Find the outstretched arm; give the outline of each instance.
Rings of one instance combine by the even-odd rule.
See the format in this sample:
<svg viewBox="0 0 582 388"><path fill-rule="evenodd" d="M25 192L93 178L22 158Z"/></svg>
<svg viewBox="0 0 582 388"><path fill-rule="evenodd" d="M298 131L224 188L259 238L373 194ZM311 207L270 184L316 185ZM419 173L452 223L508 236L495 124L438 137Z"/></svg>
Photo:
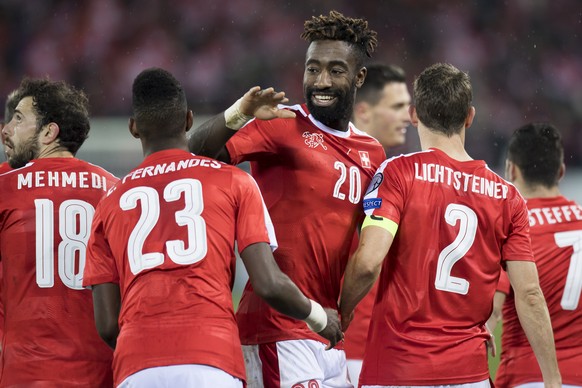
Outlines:
<svg viewBox="0 0 582 388"><path fill-rule="evenodd" d="M342 329L346 331L353 317L354 310L357 305L371 289L380 272L382 263L393 241L393 235L383 227L374 225L364 227L361 232L359 244L357 249L348 262L345 273L340 302L340 310L342 322Z"/></svg>
<svg viewBox="0 0 582 388"><path fill-rule="evenodd" d="M515 304L520 323L537 358L542 374L545 387L561 387L561 378L557 362L552 328L549 314L543 294L540 288L537 270L535 263L527 261L507 261L507 271L515 296Z"/></svg>
<svg viewBox="0 0 582 388"><path fill-rule="evenodd" d="M296 116L293 112L283 109L279 109L277 106L288 101L284 92L275 92L274 88L269 88L262 90L259 86L255 86L248 91L228 109L224 112L213 117L201 125L192 132L189 139L189 148L191 152L202 155L212 157L225 162L230 163L230 157L225 146L226 142L243 126L250 120L255 117L262 120L268 120L276 118L292 118Z"/></svg>
<svg viewBox="0 0 582 388"><path fill-rule="evenodd" d="M305 321L310 329L330 341L328 349L336 345L343 337L337 310L329 308L323 309L318 303L305 297L289 277L280 270L272 255L270 246L265 243L256 243L248 246L240 254L249 275L249 279L255 292L277 311L297 319Z"/></svg>

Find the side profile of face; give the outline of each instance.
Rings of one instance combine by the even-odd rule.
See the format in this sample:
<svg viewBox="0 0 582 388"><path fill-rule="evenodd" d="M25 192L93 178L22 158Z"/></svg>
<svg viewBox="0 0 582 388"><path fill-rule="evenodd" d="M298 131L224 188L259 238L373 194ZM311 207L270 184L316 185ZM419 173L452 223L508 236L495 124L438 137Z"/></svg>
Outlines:
<svg viewBox="0 0 582 388"><path fill-rule="evenodd" d="M338 126L347 125L352 114L356 89L362 84L366 73L357 68L355 55L348 43L341 41L323 40L312 42L307 51L303 83L304 97L309 111L317 120L334 129L345 130L345 128L338 128Z"/></svg>
<svg viewBox="0 0 582 388"><path fill-rule="evenodd" d="M383 146L389 148L405 144L407 127L411 124L409 109L411 102L411 97L405 82L390 82L384 86L381 98L376 105L367 104L364 110L367 110L365 120L363 124L359 124L358 128L365 131L379 141Z"/></svg>
<svg viewBox="0 0 582 388"><path fill-rule="evenodd" d="M13 168L18 168L22 167L31 160L38 157L40 148L39 139L39 131L37 131L37 117L33 108L33 101L32 97L25 97L18 103L11 121L5 125L2 130L2 134L4 141L4 145L9 165Z"/></svg>

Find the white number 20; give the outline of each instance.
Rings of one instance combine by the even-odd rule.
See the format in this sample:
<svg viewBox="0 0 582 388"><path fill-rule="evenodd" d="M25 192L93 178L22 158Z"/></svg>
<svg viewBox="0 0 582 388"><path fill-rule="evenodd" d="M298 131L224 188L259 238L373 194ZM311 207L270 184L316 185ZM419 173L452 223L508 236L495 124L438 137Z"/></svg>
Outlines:
<svg viewBox="0 0 582 388"><path fill-rule="evenodd" d="M86 202L74 199L65 201L60 205L58 218L61 241L58 247L58 273L63 284L72 289L78 290L82 289L83 272L85 264L86 248L94 212L93 206ZM54 204L50 199L35 199L36 219L36 283L41 288L49 288L54 286ZM78 266L76 271L75 265L78 254Z"/></svg>
<svg viewBox="0 0 582 388"><path fill-rule="evenodd" d="M184 241L178 240L167 241L166 246L169 257L174 263L184 265L196 263L204 258L207 252L206 231L206 225L204 220L201 216L204 207L201 182L194 179L180 179L170 183L165 187L163 195L166 202L170 202L179 200L183 192L185 205L184 209L175 213L175 220L178 225L187 227L188 238L187 247ZM160 214L160 203L159 196L156 190L150 187L140 186L127 191L120 198L120 208L125 211L134 209L140 201L141 209L141 215L136 225L130 235L127 248L130 268L133 274L161 265L164 261L164 254L160 252L152 252L144 253L143 248L146 240L158 221Z"/></svg>
<svg viewBox="0 0 582 388"><path fill-rule="evenodd" d="M578 306L582 289L582 230L574 230L576 231L561 232L554 235L555 241L558 246L564 248L562 247L573 246L573 253L571 257L569 268L567 276L563 295L561 301L561 307L565 310L575 310Z"/></svg>
<svg viewBox="0 0 582 388"><path fill-rule="evenodd" d="M441 251L438 258L437 270L435 282L435 286L438 290L456 293L464 295L468 294L469 283L466 279L455 277L451 275L452 268L456 262L460 260L468 251L474 242L477 229L478 221L476 214L473 210L466 206L458 204L449 204L445 211L445 219L448 224L455 226L458 221L460 221L459 233L453 242Z"/></svg>
<svg viewBox="0 0 582 388"><path fill-rule="evenodd" d="M361 196L361 178L359 169L355 166L350 166L349 171L348 199L351 203L358 204L360 200ZM335 169L340 171L340 176L337 181L334 187L333 197L337 198L341 200L345 200L346 196L345 194L341 192L341 188L348 177L348 170L345 164L339 161L335 161L334 166Z"/></svg>

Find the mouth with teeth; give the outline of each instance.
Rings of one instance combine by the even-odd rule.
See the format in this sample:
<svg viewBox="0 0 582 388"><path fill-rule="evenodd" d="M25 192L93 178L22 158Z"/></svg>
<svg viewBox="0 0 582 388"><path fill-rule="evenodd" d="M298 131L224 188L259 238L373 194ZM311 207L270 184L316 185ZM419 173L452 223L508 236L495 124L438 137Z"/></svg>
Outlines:
<svg viewBox="0 0 582 388"><path fill-rule="evenodd" d="M336 102L337 98L335 95L316 93L312 93L311 98L312 101L314 105L324 107L333 105Z"/></svg>

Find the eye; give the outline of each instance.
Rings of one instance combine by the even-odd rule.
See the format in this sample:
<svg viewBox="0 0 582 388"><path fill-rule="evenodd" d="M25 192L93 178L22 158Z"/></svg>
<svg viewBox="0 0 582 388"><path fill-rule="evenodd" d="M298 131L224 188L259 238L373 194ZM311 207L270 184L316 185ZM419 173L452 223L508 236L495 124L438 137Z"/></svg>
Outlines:
<svg viewBox="0 0 582 388"><path fill-rule="evenodd" d="M318 69L314 67L307 67L306 70L307 74L308 73L314 74L318 72Z"/></svg>
<svg viewBox="0 0 582 388"><path fill-rule="evenodd" d="M335 75L339 75L345 73L346 71L344 69L340 68L333 68L331 71L331 73Z"/></svg>

